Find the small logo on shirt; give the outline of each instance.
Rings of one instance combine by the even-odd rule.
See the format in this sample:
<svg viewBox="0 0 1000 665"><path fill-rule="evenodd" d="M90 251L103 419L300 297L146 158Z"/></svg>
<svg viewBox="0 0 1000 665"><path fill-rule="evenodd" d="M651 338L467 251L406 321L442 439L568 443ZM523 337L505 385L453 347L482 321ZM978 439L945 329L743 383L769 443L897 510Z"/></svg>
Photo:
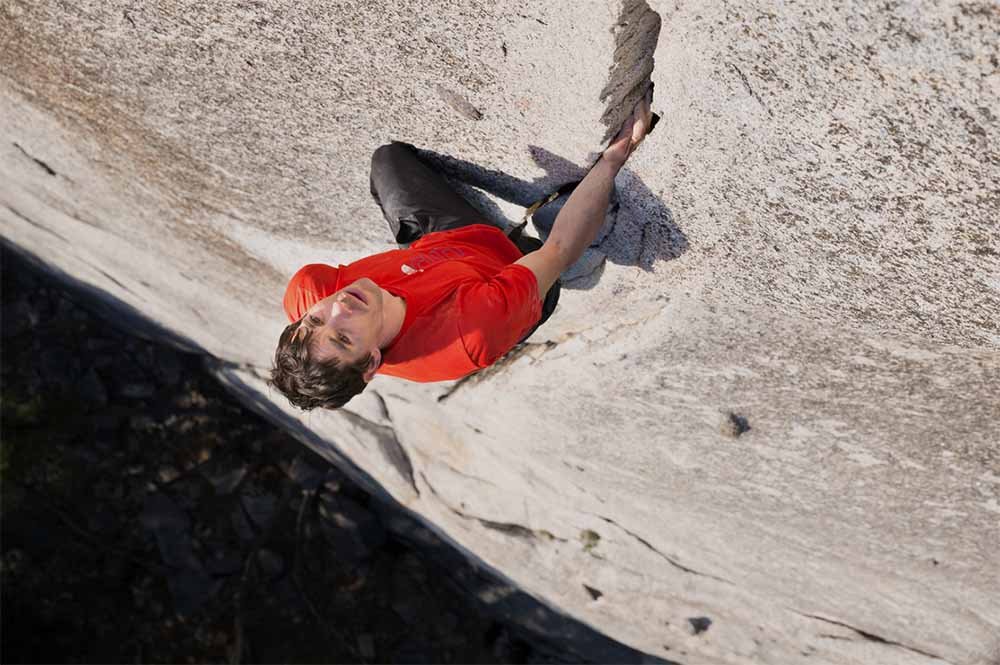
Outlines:
<svg viewBox="0 0 1000 665"><path fill-rule="evenodd" d="M447 260L461 258L469 256L469 252L462 248L452 247L437 247L407 258L416 266L405 264L401 264L401 271L408 275L424 271L425 269Z"/></svg>

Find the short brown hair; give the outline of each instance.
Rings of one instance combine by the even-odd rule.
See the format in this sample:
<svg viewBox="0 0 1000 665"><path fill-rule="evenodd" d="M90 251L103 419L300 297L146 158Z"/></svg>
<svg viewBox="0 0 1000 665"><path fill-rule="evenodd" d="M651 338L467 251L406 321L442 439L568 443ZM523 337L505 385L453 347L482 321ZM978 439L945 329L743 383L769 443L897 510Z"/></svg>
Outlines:
<svg viewBox="0 0 1000 665"><path fill-rule="evenodd" d="M307 329L303 335L296 337L302 318L286 327L280 336L274 359L274 364L268 384L277 388L294 405L306 411L318 407L337 410L366 388L367 384L363 377L367 365L373 357L371 353L355 364L347 365L335 359L320 361L311 356L310 342L312 330Z"/></svg>

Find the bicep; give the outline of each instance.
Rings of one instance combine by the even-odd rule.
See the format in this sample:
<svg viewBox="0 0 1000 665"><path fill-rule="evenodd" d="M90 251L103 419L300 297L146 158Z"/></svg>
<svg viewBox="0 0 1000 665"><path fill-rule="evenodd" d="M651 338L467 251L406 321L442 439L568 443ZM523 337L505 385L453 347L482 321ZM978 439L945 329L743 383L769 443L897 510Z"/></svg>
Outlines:
<svg viewBox="0 0 1000 665"><path fill-rule="evenodd" d="M566 268L564 259L554 246L547 244L540 248L523 256L515 264L525 266L535 275L538 286L539 300L544 300L548 291Z"/></svg>

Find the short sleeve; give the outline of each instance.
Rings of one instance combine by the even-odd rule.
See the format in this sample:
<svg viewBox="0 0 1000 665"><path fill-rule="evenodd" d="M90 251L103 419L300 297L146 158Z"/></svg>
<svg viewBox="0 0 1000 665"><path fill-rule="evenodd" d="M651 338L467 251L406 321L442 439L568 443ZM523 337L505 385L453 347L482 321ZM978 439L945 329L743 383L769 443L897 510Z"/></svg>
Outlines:
<svg viewBox="0 0 1000 665"><path fill-rule="evenodd" d="M464 283L458 287L456 295L460 313L459 327L463 343L472 362L480 368L489 366L513 347L541 318L541 304L536 277L530 269L520 264L510 264L488 280Z"/></svg>
<svg viewBox="0 0 1000 665"><path fill-rule="evenodd" d="M298 321L310 307L320 300L336 291L336 286L339 273L338 269L325 264L308 264L299 269L291 279L286 289L283 301L284 308L290 322Z"/></svg>

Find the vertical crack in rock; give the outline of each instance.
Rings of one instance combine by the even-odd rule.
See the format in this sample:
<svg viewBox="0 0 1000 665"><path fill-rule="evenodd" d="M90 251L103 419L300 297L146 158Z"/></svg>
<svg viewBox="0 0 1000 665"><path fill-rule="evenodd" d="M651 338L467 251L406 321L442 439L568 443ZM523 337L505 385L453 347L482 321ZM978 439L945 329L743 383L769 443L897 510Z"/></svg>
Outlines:
<svg viewBox="0 0 1000 665"><path fill-rule="evenodd" d="M339 412L349 419L353 424L372 433L378 442L380 451L388 463L410 484L417 496L421 495L415 482L412 464L408 454L398 439L393 427L388 426L373 422L358 414L345 409L340 409Z"/></svg>
<svg viewBox="0 0 1000 665"><path fill-rule="evenodd" d="M662 552L653 546L646 540L637 534L622 526L611 519L600 515L594 515L601 519L614 525L663 558L673 566L685 572L696 575L705 577L734 586L736 586L734 582L728 580L711 574L702 572L683 565L671 557Z"/></svg>
<svg viewBox="0 0 1000 665"><path fill-rule="evenodd" d="M866 640L888 645L902 648L924 656L936 659L943 660L941 656L913 647L897 642L890 640L855 627L843 622L826 618L821 616L804 613L793 608L789 608L793 612L801 616L846 628L858 634ZM843 639L845 638L829 635L823 636L838 639Z"/></svg>
<svg viewBox="0 0 1000 665"><path fill-rule="evenodd" d="M421 477L433 496L439 500L446 508L463 519L477 521L484 527L501 532L516 538L527 540L533 544L535 540L542 539L552 541L567 542L567 539L558 537L544 529L532 529L519 524L494 521L469 514L454 507L439 494L430 483L424 473L420 472Z"/></svg>
<svg viewBox="0 0 1000 665"><path fill-rule="evenodd" d="M621 13L612 29L616 44L607 82L600 95L600 101L605 103L605 110L600 120L608 128L602 141L606 142L612 138L633 108L635 104L648 89L651 73L654 67L654 54L658 41L661 25L661 17L650 8L645 0L624 0Z"/></svg>

